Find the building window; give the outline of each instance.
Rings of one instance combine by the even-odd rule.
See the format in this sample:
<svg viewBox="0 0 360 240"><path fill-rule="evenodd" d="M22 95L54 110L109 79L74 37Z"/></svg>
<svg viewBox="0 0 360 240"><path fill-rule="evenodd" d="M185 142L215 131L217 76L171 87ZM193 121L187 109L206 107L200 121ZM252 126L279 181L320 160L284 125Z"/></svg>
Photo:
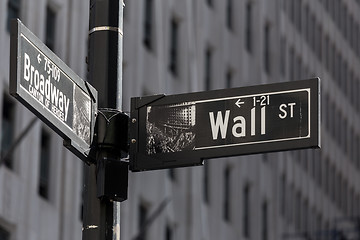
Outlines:
<svg viewBox="0 0 360 240"><path fill-rule="evenodd" d="M146 48L150 50L153 46L152 47L153 41L152 42L153 28L153 0L143 0L145 1L144 12L144 32L143 41Z"/></svg>
<svg viewBox="0 0 360 240"><path fill-rule="evenodd" d="M330 165L330 185L329 183L330 187L330 197L333 202L335 202L335 195L336 197L335 188L336 184L335 183L336 176L335 175L335 169L333 165Z"/></svg>
<svg viewBox="0 0 360 240"><path fill-rule="evenodd" d="M1 159L3 159L5 166L6 166L11 169L13 168L13 158L11 154L7 156L4 155L10 150L11 144L12 144L14 139L15 121L15 105L14 103L7 94L3 95L2 117L1 136Z"/></svg>
<svg viewBox="0 0 360 240"><path fill-rule="evenodd" d="M341 183L343 183L341 189L341 208L346 214L348 207L348 200L349 190L347 181L343 178L343 182Z"/></svg>
<svg viewBox="0 0 360 240"><path fill-rule="evenodd" d="M307 232L309 231L309 227L307 226L311 226L310 220L308 217L308 214L310 210L309 205L307 200L302 200L301 205L302 206L301 208L302 210L300 218L300 229L305 232ZM312 221L313 219L313 218L311 219ZM314 213L315 215L315 212Z"/></svg>
<svg viewBox="0 0 360 240"><path fill-rule="evenodd" d="M339 17L339 21L340 19L338 26L342 32L345 38L346 32L346 18L347 10L346 5L342 4L340 9L339 10L340 15Z"/></svg>
<svg viewBox="0 0 360 240"><path fill-rule="evenodd" d="M211 48L209 46L205 51L205 64L204 69L205 67L205 74L204 72L205 78L205 90L211 90L211 79L212 71L211 73L212 65L212 59L213 53Z"/></svg>
<svg viewBox="0 0 360 240"><path fill-rule="evenodd" d="M359 204L355 204L355 209L354 213L358 215L360 214ZM360 202L360 196L358 195L356 195L356 199L355 202L358 203Z"/></svg>
<svg viewBox="0 0 360 240"><path fill-rule="evenodd" d="M347 87L347 92L349 93L350 97L349 96L351 104L355 107L355 98L357 94L358 89L356 87L356 83L354 78L354 74L352 70L350 69L348 69L349 81Z"/></svg>
<svg viewBox="0 0 360 240"><path fill-rule="evenodd" d="M224 172L224 193L223 212L223 216L226 221L230 221L230 216L231 200L230 202L231 196L231 172L230 167L226 167L225 171Z"/></svg>
<svg viewBox="0 0 360 240"><path fill-rule="evenodd" d="M317 168L316 166L317 171L315 175L316 177L317 182L320 187L322 187L322 173L323 163L323 159L321 155L320 151L316 151L315 154L315 160L314 160L316 163Z"/></svg>
<svg viewBox="0 0 360 240"><path fill-rule="evenodd" d="M179 24L177 20L173 18L171 21L170 28L170 39L169 58L169 68L171 72L175 75L179 74L178 73L178 38Z"/></svg>
<svg viewBox="0 0 360 240"><path fill-rule="evenodd" d="M296 13L295 6L295 2L300 0L289 0L290 4L289 5L289 9L288 9L291 22L294 24L295 24L295 11Z"/></svg>
<svg viewBox="0 0 360 240"><path fill-rule="evenodd" d="M304 32L305 38L308 44L310 44L310 25L309 27L310 23L310 12L309 7L310 6L306 5L304 11Z"/></svg>
<svg viewBox="0 0 360 240"><path fill-rule="evenodd" d="M49 49L50 49L53 51L54 51L55 45L55 39L56 13L51 7L47 6L46 13L46 37L45 42Z"/></svg>
<svg viewBox="0 0 360 240"><path fill-rule="evenodd" d="M227 0L226 11L226 23L229 30L233 30L233 0Z"/></svg>
<svg viewBox="0 0 360 240"><path fill-rule="evenodd" d="M283 77L284 75L285 77L286 71L286 42L285 37L281 37L280 42L280 71Z"/></svg>
<svg viewBox="0 0 360 240"><path fill-rule="evenodd" d="M300 193L298 190L295 195L294 203L295 207L294 211L295 215L294 217L295 223L295 227L296 229L300 229L301 219L301 214L303 210L302 207L301 202L301 198Z"/></svg>
<svg viewBox="0 0 360 240"><path fill-rule="evenodd" d="M270 63L271 59L270 52L270 45L271 47L270 38L270 24L268 23L266 23L264 29L264 68L266 73L270 74L270 67L271 69Z"/></svg>
<svg viewBox="0 0 360 240"><path fill-rule="evenodd" d="M265 200L262 204L262 225L261 232L262 240L267 240L268 238L268 204Z"/></svg>
<svg viewBox="0 0 360 240"><path fill-rule="evenodd" d="M324 183L324 189L326 194L329 195L330 191L329 193L329 170L330 172L329 163L329 158L327 157L325 158L324 167L324 171L323 175L324 179L323 181Z"/></svg>
<svg viewBox="0 0 360 240"><path fill-rule="evenodd" d="M50 167L50 134L44 129L42 129L41 136L41 141L40 162L40 168L39 183L39 187L38 191L40 196L46 199L49 199L49 179L50 173L49 175Z"/></svg>
<svg viewBox="0 0 360 240"><path fill-rule="evenodd" d="M300 79L301 77L302 72L303 74L302 69L302 61L300 56L298 56L300 55L296 56L294 68L294 71L295 79Z"/></svg>
<svg viewBox="0 0 360 240"><path fill-rule="evenodd" d="M248 184L244 187L243 192L243 234L246 238L250 238L250 220L251 222L250 215L251 210L250 201L250 185Z"/></svg>
<svg viewBox="0 0 360 240"><path fill-rule="evenodd" d="M252 11L253 11L252 7L252 3L250 0L246 5L246 17L245 22L246 20L245 37L246 48L251 54L252 50Z"/></svg>
<svg viewBox="0 0 360 240"><path fill-rule="evenodd" d="M355 148L357 149L355 154L356 158L356 166L359 170L360 166L360 148L358 146L360 146L360 139L359 135L356 135L356 145L354 145L358 147Z"/></svg>
<svg viewBox="0 0 360 240"><path fill-rule="evenodd" d="M323 60L322 58L322 46L323 48L322 43L323 42L322 35L323 37L322 29L321 25L317 25L317 29L316 33L318 36L316 38L316 50L318 51L316 51L319 61L323 62L321 61Z"/></svg>
<svg viewBox="0 0 360 240"><path fill-rule="evenodd" d="M291 47L289 51L289 63L288 65L289 69L288 73L289 71L289 77L291 80L295 80L295 52L293 47Z"/></svg>
<svg viewBox="0 0 360 240"><path fill-rule="evenodd" d="M9 240L10 238L10 233L0 226L0 240Z"/></svg>
<svg viewBox="0 0 360 240"><path fill-rule="evenodd" d="M83 222L84 218L84 209L85 195L84 187L82 187L80 191L81 197L79 216L80 221ZM82 171L81 169L82 175L82 186L85 186L87 184L86 181L86 177L85 175L88 170L88 166L87 164L83 164L82 167Z"/></svg>
<svg viewBox="0 0 360 240"><path fill-rule="evenodd" d="M15 18L19 18L20 16L20 11L21 1L19 0L8 0L7 24L7 28L8 32L10 32L11 24L11 19Z"/></svg>
<svg viewBox="0 0 360 240"><path fill-rule="evenodd" d="M233 74L231 70L229 69L226 73L226 88L231 88L232 86Z"/></svg>
<svg viewBox="0 0 360 240"><path fill-rule="evenodd" d="M300 0L295 0L294 3L294 9L295 7L294 11L295 25L297 28L299 32L301 32L302 24L301 25L302 21L301 17L302 13L302 1Z"/></svg>
<svg viewBox="0 0 360 240"><path fill-rule="evenodd" d="M142 203L139 207L139 226L139 233L137 238L135 239L140 240L146 240L147 230L146 224L148 212L147 206L146 208Z"/></svg>
<svg viewBox="0 0 360 240"><path fill-rule="evenodd" d="M330 0L329 3L329 11L330 15L334 20L334 11L335 13L334 4L335 6L334 1L336 0Z"/></svg>
<svg viewBox="0 0 360 240"><path fill-rule="evenodd" d="M286 190L287 196L286 207L286 212L288 221L294 223L294 215L295 217L294 210L294 186L292 185L287 185L287 192Z"/></svg>
<svg viewBox="0 0 360 240"><path fill-rule="evenodd" d="M175 169L171 168L172 169L168 169L168 174L169 178L173 181L177 178L176 177Z"/></svg>
<svg viewBox="0 0 360 240"><path fill-rule="evenodd" d="M286 213L285 214L286 208L286 175L284 174L282 174L280 182L280 207L279 205L281 215L284 217Z"/></svg>
<svg viewBox="0 0 360 240"><path fill-rule="evenodd" d="M341 189L342 179L340 173L336 171L335 176L336 176L335 179L336 179L334 189L335 187L334 192L335 192L334 197L334 202L338 207L339 209L341 204L340 205L341 200L340 202L341 196Z"/></svg>
<svg viewBox="0 0 360 240"><path fill-rule="evenodd" d="M350 193L349 198L349 202L348 211L348 215L352 215L350 214L354 213L354 199L355 201L354 196L354 189L351 189L349 195Z"/></svg>
<svg viewBox="0 0 360 240"><path fill-rule="evenodd" d="M209 193L209 163L205 162L204 164L203 183L203 193L204 201L205 203L209 203L210 194Z"/></svg>
<svg viewBox="0 0 360 240"><path fill-rule="evenodd" d="M330 41L328 36L325 37L324 49L324 53L325 65L326 69L328 69L329 71L330 65L330 60L329 62L330 54L329 56L330 48Z"/></svg>
<svg viewBox="0 0 360 240"><path fill-rule="evenodd" d="M360 59L360 25L357 25L356 34L356 39L357 47L356 45L357 51L357 55Z"/></svg>
<svg viewBox="0 0 360 240"><path fill-rule="evenodd" d="M168 225L166 226L165 235L165 240L172 240L173 238L173 233L172 228Z"/></svg>
<svg viewBox="0 0 360 240"><path fill-rule="evenodd" d="M315 38L316 26L316 19L314 14L312 12L310 15L310 22L309 26L310 36L309 34L310 40L310 46L313 51L314 53L315 51L315 46L316 48L315 44L316 40Z"/></svg>

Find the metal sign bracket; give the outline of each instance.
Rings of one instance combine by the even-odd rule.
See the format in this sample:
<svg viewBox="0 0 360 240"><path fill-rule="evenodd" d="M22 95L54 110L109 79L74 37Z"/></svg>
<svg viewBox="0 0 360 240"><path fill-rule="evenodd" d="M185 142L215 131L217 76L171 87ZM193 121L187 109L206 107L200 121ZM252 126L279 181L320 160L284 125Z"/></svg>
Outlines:
<svg viewBox="0 0 360 240"><path fill-rule="evenodd" d="M128 152L128 132L129 118L126 114L114 109L99 109L96 119L95 125L94 136L89 156L89 161L96 164L97 172L97 195L100 199L104 198L120 202L127 199L128 162L121 160L126 157Z"/></svg>

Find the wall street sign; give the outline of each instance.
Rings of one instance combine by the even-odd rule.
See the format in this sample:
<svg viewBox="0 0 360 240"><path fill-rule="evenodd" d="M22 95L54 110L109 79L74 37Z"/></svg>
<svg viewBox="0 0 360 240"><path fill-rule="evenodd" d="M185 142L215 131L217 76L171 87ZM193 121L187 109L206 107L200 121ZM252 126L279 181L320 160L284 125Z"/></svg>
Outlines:
<svg viewBox="0 0 360 240"><path fill-rule="evenodd" d="M146 97L132 98L131 104L130 155L130 170L137 171L199 165L203 159L267 152L320 147L320 79L314 79L230 89L167 96L161 95Z"/></svg>
<svg viewBox="0 0 360 240"><path fill-rule="evenodd" d="M88 155L92 138L94 121L94 115L96 111L97 91L90 85L85 82L78 76L58 57L48 48L18 20L12 22L11 39L10 76L10 93L60 135L64 140L64 145L68 148L84 161L88 161Z"/></svg>

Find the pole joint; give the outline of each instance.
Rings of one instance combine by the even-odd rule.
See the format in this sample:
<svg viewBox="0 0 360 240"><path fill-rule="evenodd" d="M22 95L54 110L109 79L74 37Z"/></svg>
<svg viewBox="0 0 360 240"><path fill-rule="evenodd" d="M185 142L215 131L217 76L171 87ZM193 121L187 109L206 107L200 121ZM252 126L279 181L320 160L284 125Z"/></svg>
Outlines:
<svg viewBox="0 0 360 240"><path fill-rule="evenodd" d="M108 199L108 200L121 202L127 199L128 175L128 162L122 160L127 156L129 147L128 140L128 130L129 118L126 114L114 109L99 109L96 119L94 137L91 149L90 155L92 162L96 163L97 169L96 168L97 176L97 197L100 199Z"/></svg>

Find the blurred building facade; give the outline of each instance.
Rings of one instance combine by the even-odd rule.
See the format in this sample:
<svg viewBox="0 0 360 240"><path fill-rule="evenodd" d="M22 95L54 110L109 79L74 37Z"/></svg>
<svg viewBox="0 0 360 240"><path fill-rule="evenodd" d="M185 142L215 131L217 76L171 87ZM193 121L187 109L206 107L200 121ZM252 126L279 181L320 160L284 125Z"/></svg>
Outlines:
<svg viewBox="0 0 360 240"><path fill-rule="evenodd" d="M322 88L322 149L294 151L209 160L199 167L129 173L129 199L121 205L121 239L207 240L218 239L271 240L288 239L360 239L360 126L360 0L185 0L181 1L127 0L124 14L124 54L123 111L128 112L130 108L130 97L164 93L168 94L227 88L320 77ZM83 163L62 146L62 140L38 120L24 139L0 167L0 240L28 239L33 240L57 239L66 240L81 238L82 184ZM82 78L86 79L86 65L89 1L57 0L0 0L0 43L1 55L0 64L1 156L5 154L16 139L29 125L34 115L8 95L10 38L8 19L16 16Z"/></svg>

